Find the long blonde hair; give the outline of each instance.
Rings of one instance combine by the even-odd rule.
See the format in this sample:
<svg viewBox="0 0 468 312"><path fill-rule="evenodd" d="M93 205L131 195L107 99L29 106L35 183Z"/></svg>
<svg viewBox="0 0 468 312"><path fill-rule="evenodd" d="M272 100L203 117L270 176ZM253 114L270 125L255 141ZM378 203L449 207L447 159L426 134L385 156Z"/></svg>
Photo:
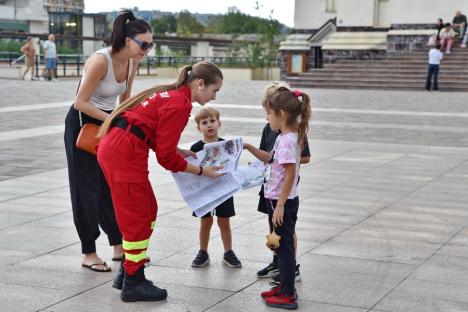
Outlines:
<svg viewBox="0 0 468 312"><path fill-rule="evenodd" d="M124 112L143 102L149 97L153 95L154 93L166 91L179 88L197 79L203 79L205 86L211 85L223 79L223 76L221 71L213 62L204 61L191 65L185 66L182 68L178 78L174 83L161 85L156 85L137 94L123 102L116 110L114 110L101 126L97 137L101 137L105 135L109 129L113 121Z"/></svg>

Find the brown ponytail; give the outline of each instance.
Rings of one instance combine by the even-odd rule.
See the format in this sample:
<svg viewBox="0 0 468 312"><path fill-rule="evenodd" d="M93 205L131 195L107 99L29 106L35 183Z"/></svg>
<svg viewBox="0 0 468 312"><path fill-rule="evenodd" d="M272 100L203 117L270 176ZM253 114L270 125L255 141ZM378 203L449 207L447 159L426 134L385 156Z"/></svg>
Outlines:
<svg viewBox="0 0 468 312"><path fill-rule="evenodd" d="M300 102L300 119L298 127L298 131L299 139L301 143L301 145L304 141L309 128L309 121L311 117L312 111L311 112L310 98L306 93L302 93L300 97L298 98Z"/></svg>
<svg viewBox="0 0 468 312"><path fill-rule="evenodd" d="M213 63L205 61L203 62L199 62L192 66L191 65L185 66L182 68L177 81L171 84L157 85L143 91L124 101L118 108L114 110L101 126L97 137L101 137L106 134L115 118L121 115L125 111L130 109L141 103L146 99L156 93L176 89L190 83L196 79L203 79L205 85L210 85L216 83L219 79L222 80L223 76L219 68Z"/></svg>

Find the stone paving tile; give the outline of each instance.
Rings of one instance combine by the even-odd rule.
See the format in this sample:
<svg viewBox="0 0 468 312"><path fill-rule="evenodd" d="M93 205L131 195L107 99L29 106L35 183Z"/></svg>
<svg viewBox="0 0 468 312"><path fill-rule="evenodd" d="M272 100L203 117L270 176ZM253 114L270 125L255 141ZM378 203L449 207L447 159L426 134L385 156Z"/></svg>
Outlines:
<svg viewBox="0 0 468 312"><path fill-rule="evenodd" d="M295 284L299 298L303 300L364 309L368 309L374 306L386 294L399 284L402 278L401 276L391 276L384 272L380 275L374 274L340 271L326 271L313 270L313 274L307 274L302 281ZM257 295L270 287L267 280L260 280L242 291Z"/></svg>
<svg viewBox="0 0 468 312"><path fill-rule="evenodd" d="M369 237L369 233L350 232L346 232L325 243L313 251L314 254L328 255L348 257L371 260L388 261L398 263L418 265L422 263L436 251L441 247L441 244L427 242L411 241L404 239L396 239L389 237L384 233L374 233L373 237Z"/></svg>
<svg viewBox="0 0 468 312"><path fill-rule="evenodd" d="M201 288L196 286L190 287L182 285L163 283L157 283L158 287L166 288L168 292L168 299L160 302L147 302L125 303L120 300L118 291L112 288L110 282L101 286L92 289L67 300L53 305L42 311L53 312L57 312L61 311L68 312L95 311L103 312L118 311L126 312L141 311L141 312L150 311L184 312L188 311L199 312L203 311L230 296L232 292L214 289Z"/></svg>
<svg viewBox="0 0 468 312"><path fill-rule="evenodd" d="M23 311L21 312L37 311L45 308L53 304L67 299L73 296L73 292L66 290L60 290L48 288L26 286L10 284L0 283L0 311Z"/></svg>
<svg viewBox="0 0 468 312"><path fill-rule="evenodd" d="M273 309L265 305L265 304L258 294L240 292L230 297L213 307L205 311L208 312L226 312L224 311L237 312L253 311L264 312L270 311ZM368 309L362 309L337 305L323 303L306 300L300 298L298 301L299 308L295 311L309 311L332 312L364 312Z"/></svg>
<svg viewBox="0 0 468 312"><path fill-rule="evenodd" d="M464 257L459 257L443 255L438 254L433 256L413 273L411 277L420 280L459 284L468 285L468 263Z"/></svg>
<svg viewBox="0 0 468 312"><path fill-rule="evenodd" d="M300 311L350 312L367 311L467 311L465 261L468 256L468 218L466 185L468 181L468 105L464 93L437 94L351 90L305 90L310 92L315 110L309 137L312 156L310 164L302 166L299 190L301 201L297 231L299 241L297 254L301 269L302 282L296 284L299 294ZM206 311L269 311L257 294L269 287L268 280L257 280L255 273L270 261L272 254L265 246L265 235L268 231L266 216L257 212L258 189L249 190L236 195L236 215L231 221L233 232L233 248L245 266L239 270L230 269L222 263L223 246L217 225L213 225L209 249L212 264L200 270L191 269L190 264L198 249L198 220L192 217L169 173L159 167L153 154L149 157L150 176L159 204L159 215L148 253L151 258L148 275L156 284L170 289L167 302L123 304L110 284L114 273L95 274L80 267L80 246L71 215L66 164L61 128L78 81L64 79L57 83L32 83L4 80L0 94L0 204L0 262L6 269L0 271L0 311ZM217 106L223 118L222 137L244 136L245 141L256 145L265 122L260 103L263 88L269 83L265 82L226 82L216 102L220 104L236 104L237 108ZM98 253L117 270L119 264L111 261L112 250L103 232L97 241ZM181 137L181 145L187 148L200 137L191 120ZM161 81L161 79L136 79L134 92ZM30 129L35 136L6 140L8 135L24 133ZM18 96L20 91L38 95L33 100ZM20 105L51 104L49 108L20 107ZM40 135L41 126L57 132ZM253 158L245 154L242 164Z"/></svg>
<svg viewBox="0 0 468 312"><path fill-rule="evenodd" d="M461 231L454 237L449 241L450 244L459 245L468 246L468 227L466 227Z"/></svg>
<svg viewBox="0 0 468 312"><path fill-rule="evenodd" d="M411 279L407 279L377 305L376 308L391 311L405 312L409 311L420 312L444 312L448 311L459 312L463 312L468 310L468 301L466 295L468 289L467 285L452 283L444 283Z"/></svg>
<svg viewBox="0 0 468 312"><path fill-rule="evenodd" d="M438 250L437 254L445 255L450 256L461 257L468 258L468 246L464 246L451 244L446 244L439 250Z"/></svg>
<svg viewBox="0 0 468 312"><path fill-rule="evenodd" d="M54 228L52 227L36 225L30 222L30 223L23 224L5 229L0 231L0 241L2 241L2 248L6 249L30 252L37 254L47 253L49 251L61 248L76 242L77 238L78 238L76 233L67 229Z"/></svg>

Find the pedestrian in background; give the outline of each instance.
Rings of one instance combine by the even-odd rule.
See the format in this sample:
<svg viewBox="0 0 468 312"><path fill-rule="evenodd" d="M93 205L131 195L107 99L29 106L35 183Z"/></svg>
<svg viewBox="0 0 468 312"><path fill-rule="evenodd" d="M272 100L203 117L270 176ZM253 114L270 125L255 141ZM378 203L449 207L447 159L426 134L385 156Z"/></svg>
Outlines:
<svg viewBox="0 0 468 312"><path fill-rule="evenodd" d="M49 80L56 81L57 81L55 74L55 73L57 62L57 56L55 40L55 36L51 33L48 37L48 40L43 43L44 54L45 64L45 69L40 79L42 81L44 81L46 76Z"/></svg>
<svg viewBox="0 0 468 312"><path fill-rule="evenodd" d="M32 37L27 37L27 41L21 48L21 52L24 53L25 59L25 64L21 71L21 79L24 80L26 75L30 69L31 71L31 80L36 80L34 77L35 64L35 60L36 52L34 44L33 39Z"/></svg>
<svg viewBox="0 0 468 312"><path fill-rule="evenodd" d="M431 91L431 84L432 86L432 90L437 91L438 91L438 77L440 62L443 58L443 54L440 50L442 45L438 44L437 44L435 48L432 48L429 52L429 57L428 72L426 81L426 85L425 87L427 91ZM433 80L433 85L432 83Z"/></svg>

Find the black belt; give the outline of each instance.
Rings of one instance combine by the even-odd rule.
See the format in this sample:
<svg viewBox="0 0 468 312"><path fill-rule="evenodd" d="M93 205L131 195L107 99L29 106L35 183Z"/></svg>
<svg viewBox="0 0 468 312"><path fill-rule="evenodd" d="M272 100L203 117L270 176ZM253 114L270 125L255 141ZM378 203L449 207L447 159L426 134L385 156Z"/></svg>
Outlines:
<svg viewBox="0 0 468 312"><path fill-rule="evenodd" d="M146 135L143 130L137 126L129 123L127 120L121 117L118 117L112 122L111 127L116 127L127 130L127 129L130 125L130 132L140 139L149 146L152 147L152 143L151 141Z"/></svg>

